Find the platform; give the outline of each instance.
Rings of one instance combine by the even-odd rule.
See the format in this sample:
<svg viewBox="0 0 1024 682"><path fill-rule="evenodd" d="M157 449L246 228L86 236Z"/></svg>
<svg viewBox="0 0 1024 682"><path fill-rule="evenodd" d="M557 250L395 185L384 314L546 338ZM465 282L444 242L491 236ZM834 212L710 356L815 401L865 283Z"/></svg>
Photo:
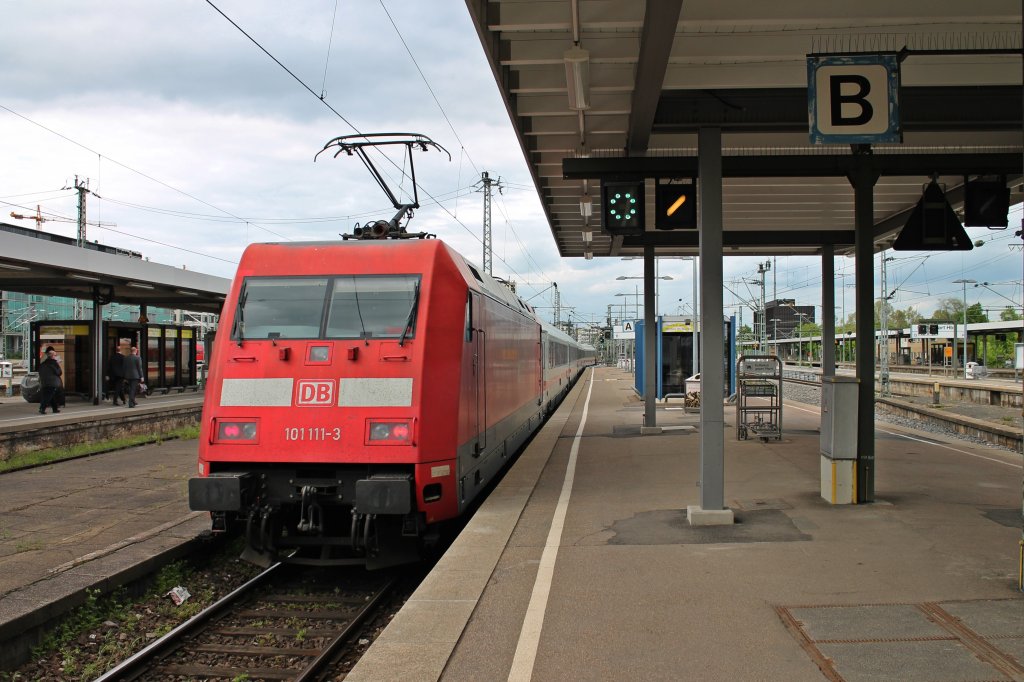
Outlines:
<svg viewBox="0 0 1024 682"><path fill-rule="evenodd" d="M115 406L106 401L96 405L82 398L68 397L66 406L56 415L49 411L41 416L38 411L38 403L28 403L22 397L0 398L0 459L35 450L75 445L171 431L177 428L196 424L199 420L204 396L201 392L173 393L139 398L137 407Z"/></svg>
<svg viewBox="0 0 1024 682"><path fill-rule="evenodd" d="M0 475L0 643L0 670L23 658L34 641L36 627L85 601L85 589L108 590L144 575L183 554L198 535L209 528L209 514L189 511L187 501L187 479L194 473L196 458L195 441L172 441L77 459ZM27 638L11 640L27 632Z"/></svg>
<svg viewBox="0 0 1024 682"><path fill-rule="evenodd" d="M697 415L663 408L657 412L661 435L640 436L643 408L632 393L632 376L614 368L598 368L576 387L428 577L346 679L350 682L385 680L925 680L1024 680L1024 596L1016 590L1022 476L1020 455L956 441L942 441L882 424L877 431L876 504L832 507L819 497L818 412L811 406L786 403L782 442L736 441L732 412L726 411L725 495L739 522L729 527L690 527L685 516L686 505L697 503L698 448Z"/></svg>

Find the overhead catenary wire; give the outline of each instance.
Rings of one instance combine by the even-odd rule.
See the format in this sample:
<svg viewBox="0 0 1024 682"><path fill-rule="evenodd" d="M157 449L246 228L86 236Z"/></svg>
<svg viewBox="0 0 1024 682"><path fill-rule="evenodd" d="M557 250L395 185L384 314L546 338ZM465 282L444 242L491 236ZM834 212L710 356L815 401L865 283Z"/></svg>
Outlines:
<svg viewBox="0 0 1024 682"><path fill-rule="evenodd" d="M249 222L227 210L219 207L196 196L169 184L144 172L138 170L109 156L101 155L108 161L131 172L220 212L244 222ZM0 108L15 116L52 134L72 144L93 154L100 155L97 151L16 111L5 105L0 104ZM256 227L282 239L289 240L289 238L256 223L251 223Z"/></svg>
<svg viewBox="0 0 1024 682"><path fill-rule="evenodd" d="M338 6L338 0L335 0L334 10L332 14L332 19L326 58L325 61L323 80L320 98L323 99L326 95L326 82L331 53L331 49L333 44L333 38Z"/></svg>
<svg viewBox="0 0 1024 682"><path fill-rule="evenodd" d="M91 223L92 226L118 234L154 244L231 264L237 265L238 261L222 258L183 247L170 244L157 240L113 228L108 225L94 224ZM62 221L63 222L74 223L76 219L49 211L41 211L42 215L48 216L53 219ZM13 207L25 210L31 210L31 208L26 206L0 200L0 203Z"/></svg>
<svg viewBox="0 0 1024 682"><path fill-rule="evenodd" d="M307 91L331 111L358 135L363 135L363 132L344 116L328 103L326 99L317 95L308 85L228 16L210 0L205 1L263 52L284 70ZM450 210L438 201L437 205L471 236L482 244L482 238L475 233ZM498 258L512 274L519 278L524 279L505 259ZM435 197L420 183L418 187L430 198L436 202ZM400 170L395 161L386 155L381 154L391 165Z"/></svg>

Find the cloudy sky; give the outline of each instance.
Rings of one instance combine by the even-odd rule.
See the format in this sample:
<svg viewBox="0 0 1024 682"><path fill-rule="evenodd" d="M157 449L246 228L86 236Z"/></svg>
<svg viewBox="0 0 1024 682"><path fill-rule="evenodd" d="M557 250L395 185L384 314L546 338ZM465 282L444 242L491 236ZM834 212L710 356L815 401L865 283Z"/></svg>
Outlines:
<svg viewBox="0 0 1024 682"><path fill-rule="evenodd" d="M502 178L507 188L493 203L494 273L520 282L520 291L550 319L551 282L558 282L562 305L574 308L574 321L603 320L608 304L620 305L639 282L615 282L616 275L641 276L641 261L560 259L507 116L462 0L306 0L300 3L214 0L218 7L307 85L309 90L282 69L207 2L200 0L107 1L85 5L64 1L0 0L5 29L0 56L0 212L6 222L34 227L7 214L44 211L43 230L73 236L75 209L74 177L90 182L89 220L105 224L89 227L88 238L138 251L155 261L230 278L244 246L257 241L331 239L359 222L393 215L389 202L355 158L312 157L332 137L357 132L416 132L428 135L450 151L453 159L432 151L415 157L423 205L411 227L436 234L476 263L482 260L482 196L473 189L484 169ZM889 289L898 288L893 304L930 314L942 298L963 295L958 277L990 282L990 288L971 288L967 299L995 309L1021 300L1022 255L1012 231L968 230L987 244L967 254L891 254ZM767 291L808 306L820 302L821 276L818 258L779 258ZM663 261L660 312L673 315L691 309L690 263ZM729 258L726 263L728 286L745 299L758 291L741 280L757 278L757 258ZM838 283L852 285L853 260L837 258ZM387 163L384 171L398 184L401 171ZM847 314L852 313L853 289L846 287ZM1013 212L1010 225L1020 225L1020 212ZM726 304L739 305L727 291Z"/></svg>

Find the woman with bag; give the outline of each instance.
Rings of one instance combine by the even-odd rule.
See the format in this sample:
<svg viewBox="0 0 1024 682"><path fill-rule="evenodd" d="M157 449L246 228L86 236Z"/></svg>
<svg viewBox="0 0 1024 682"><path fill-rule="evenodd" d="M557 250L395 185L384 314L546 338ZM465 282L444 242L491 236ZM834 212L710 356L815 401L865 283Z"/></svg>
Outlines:
<svg viewBox="0 0 1024 682"><path fill-rule="evenodd" d="M42 389L39 411L40 414L45 414L46 408L51 407L53 414L60 413L58 406L59 397L63 392L62 371L57 354L53 346L48 346L45 351L47 358L40 363L38 368L39 378Z"/></svg>

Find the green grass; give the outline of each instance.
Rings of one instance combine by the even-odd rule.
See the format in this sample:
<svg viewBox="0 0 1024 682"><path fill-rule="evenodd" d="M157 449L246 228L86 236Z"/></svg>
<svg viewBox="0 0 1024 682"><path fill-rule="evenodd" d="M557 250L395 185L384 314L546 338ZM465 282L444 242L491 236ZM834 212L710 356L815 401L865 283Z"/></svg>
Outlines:
<svg viewBox="0 0 1024 682"><path fill-rule="evenodd" d="M174 439L196 439L199 434L199 425L178 428L157 434L146 434L110 440L35 451L19 454L0 462L0 474L43 464L94 454Z"/></svg>
<svg viewBox="0 0 1024 682"><path fill-rule="evenodd" d="M178 608L164 595L174 586L192 582L195 568L186 560L180 560L164 566L153 578L150 585L141 597L131 598L124 587L102 597L99 590L86 589L86 601L63 618L58 626L47 634L39 645L33 649L33 657L37 659L57 654L61 657L64 679L85 682L94 679L117 662L126 658L143 645L144 633L134 630L142 612L147 611L162 617L164 624L155 629L156 636L164 635L178 623L194 615L215 598L211 588L203 587L193 588L193 598ZM83 663L77 653L80 639L88 633L99 633L99 655L90 663ZM224 556L235 556L241 550L241 540L236 540L224 549ZM118 625L114 628L102 628L104 621L112 621ZM125 640L119 640L118 635L123 632L129 635ZM0 680L20 678L7 678L0 672Z"/></svg>

